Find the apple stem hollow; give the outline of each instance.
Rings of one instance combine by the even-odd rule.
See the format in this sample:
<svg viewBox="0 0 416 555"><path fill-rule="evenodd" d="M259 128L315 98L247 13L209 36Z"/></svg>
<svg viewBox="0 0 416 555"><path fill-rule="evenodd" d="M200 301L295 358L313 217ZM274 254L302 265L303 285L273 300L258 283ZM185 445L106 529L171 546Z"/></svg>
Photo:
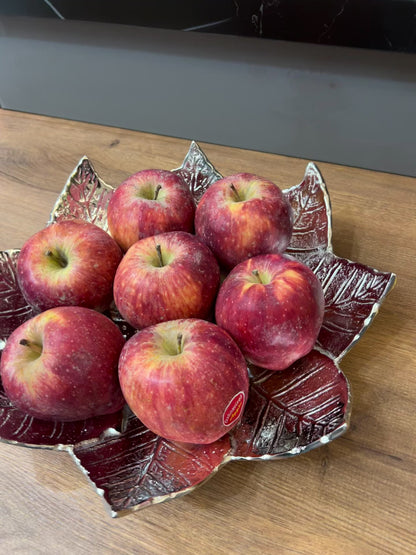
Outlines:
<svg viewBox="0 0 416 555"><path fill-rule="evenodd" d="M259 283L263 283L260 276L259 271L257 269L253 269L255 270L252 270L252 274L256 277Z"/></svg>
<svg viewBox="0 0 416 555"><path fill-rule="evenodd" d="M58 251L54 253L53 251L49 250L47 250L45 254L60 266L61 268L65 268L68 264L68 262L66 258L63 254Z"/></svg>
<svg viewBox="0 0 416 555"><path fill-rule="evenodd" d="M232 183L231 182L230 187L234 195L235 199L237 202L241 202L242 199L241 198L234 184Z"/></svg>
<svg viewBox="0 0 416 555"><path fill-rule="evenodd" d="M158 196L159 193L162 187L162 185L160 184L158 184L155 189L153 200L157 200Z"/></svg>
<svg viewBox="0 0 416 555"><path fill-rule="evenodd" d="M160 244L156 244L156 249L160 265L160 267L163 267L164 265L162 254L161 246Z"/></svg>
<svg viewBox="0 0 416 555"><path fill-rule="evenodd" d="M177 349L178 353L176 354L181 354L183 349L182 343L183 335L183 334L179 332L177 335Z"/></svg>
<svg viewBox="0 0 416 555"><path fill-rule="evenodd" d="M20 345L22 345L29 348L35 353L40 355L42 352L42 346L36 343L35 343L23 338L19 341Z"/></svg>

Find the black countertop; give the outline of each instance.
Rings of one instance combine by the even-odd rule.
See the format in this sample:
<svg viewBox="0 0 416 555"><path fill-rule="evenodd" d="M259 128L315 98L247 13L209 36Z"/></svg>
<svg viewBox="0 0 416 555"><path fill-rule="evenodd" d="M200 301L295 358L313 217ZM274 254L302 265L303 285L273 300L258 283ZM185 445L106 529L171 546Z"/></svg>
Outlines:
<svg viewBox="0 0 416 555"><path fill-rule="evenodd" d="M150 0L144 1L116 0L0 0L0 15L30 16L124 24L199 32L208 32L310 43L412 53L416 53L416 0L198 0Z"/></svg>

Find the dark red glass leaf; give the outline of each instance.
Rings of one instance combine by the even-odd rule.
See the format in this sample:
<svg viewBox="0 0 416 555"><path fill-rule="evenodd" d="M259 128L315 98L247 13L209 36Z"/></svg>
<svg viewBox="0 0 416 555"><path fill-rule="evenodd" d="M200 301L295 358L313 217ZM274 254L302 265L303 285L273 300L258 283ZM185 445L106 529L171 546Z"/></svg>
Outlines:
<svg viewBox="0 0 416 555"><path fill-rule="evenodd" d="M108 436L103 439L75 446L73 452L78 463L88 475L97 488L103 490L105 499L115 513L138 508L187 492L208 478L224 461L230 451L230 440L228 435L207 446L174 443L163 439L148 430L134 415L130 414L125 431L121 435Z"/></svg>
<svg viewBox="0 0 416 555"><path fill-rule="evenodd" d="M190 146L189 150L181 166L173 171L182 177L187 184L193 194L195 201L198 202L208 187L213 183L221 179L221 175L208 160L205 155L199 147L196 142L193 141Z"/></svg>
<svg viewBox="0 0 416 555"><path fill-rule="evenodd" d="M34 315L32 308L26 302L22 294L17 281L16 264L18 257L20 251L16 249L7 251L0 252L0 353L3 348L6 340L12 332L20 325Z"/></svg>
<svg viewBox="0 0 416 555"><path fill-rule="evenodd" d="M327 252L309 258L306 262L318 277L323 287L325 298L325 312L324 321L319 335L317 344L337 358L341 358L361 336L368 327L378 310L379 305L394 285L396 277L393 273L381 272L359 263L340 258L331 253Z"/></svg>
<svg viewBox="0 0 416 555"><path fill-rule="evenodd" d="M137 331L137 329L133 328L128 322L123 319L114 302L113 302L110 307L106 314L118 327L125 338L127 340L133 336Z"/></svg>
<svg viewBox="0 0 416 555"><path fill-rule="evenodd" d="M85 440L98 437L110 428L120 429L122 421L122 410L115 414L74 422L61 422L45 421L34 418L14 408L5 394L0 381L0 438L5 441L24 445L50 447L67 446Z"/></svg>
<svg viewBox="0 0 416 555"><path fill-rule="evenodd" d="M233 433L235 458L258 457L276 458L296 454L322 438L335 433L346 425L346 418L349 401L349 390L347 380L332 359L317 350L313 351L282 372L275 372L253 367L249 398L242 421Z"/></svg>

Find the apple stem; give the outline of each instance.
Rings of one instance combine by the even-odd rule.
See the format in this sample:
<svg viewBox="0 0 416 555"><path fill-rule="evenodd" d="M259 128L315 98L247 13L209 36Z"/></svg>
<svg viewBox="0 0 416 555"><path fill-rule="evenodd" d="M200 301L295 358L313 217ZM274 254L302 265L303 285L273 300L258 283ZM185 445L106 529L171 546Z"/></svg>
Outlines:
<svg viewBox="0 0 416 555"><path fill-rule="evenodd" d="M237 190L234 184L232 183L231 182L230 187L231 189L234 194L236 201L240 202L241 200L241 199Z"/></svg>
<svg viewBox="0 0 416 555"><path fill-rule="evenodd" d="M252 270L252 274L256 277L259 282L259 283L263 283L260 277L259 271L257 269L253 269L255 270Z"/></svg>
<svg viewBox="0 0 416 555"><path fill-rule="evenodd" d="M34 352L38 354L41 354L42 352L42 346L36 343L30 341L26 339L22 339L19 341L20 345L22 345L28 347Z"/></svg>
<svg viewBox="0 0 416 555"><path fill-rule="evenodd" d="M156 187L153 200L157 200L158 195L160 190L161 190L162 186L161 184L158 184Z"/></svg>
<svg viewBox="0 0 416 555"><path fill-rule="evenodd" d="M179 332L177 335L177 346L178 354L181 354L182 352L182 341L183 337L182 333Z"/></svg>
<svg viewBox="0 0 416 555"><path fill-rule="evenodd" d="M163 262L161 246L160 244L156 244L156 250L157 252L160 265L160 267L162 267L164 266L164 262Z"/></svg>
<svg viewBox="0 0 416 555"><path fill-rule="evenodd" d="M60 267L64 268L67 266L68 262L63 254L58 251L55 254L52 250L47 250L45 254L52 259L57 262Z"/></svg>

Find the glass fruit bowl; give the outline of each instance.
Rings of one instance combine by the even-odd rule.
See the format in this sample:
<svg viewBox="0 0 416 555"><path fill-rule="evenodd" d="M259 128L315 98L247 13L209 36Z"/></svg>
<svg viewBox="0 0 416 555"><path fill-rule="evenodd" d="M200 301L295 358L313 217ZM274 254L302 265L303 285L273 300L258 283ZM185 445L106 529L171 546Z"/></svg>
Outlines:
<svg viewBox="0 0 416 555"><path fill-rule="evenodd" d="M126 407L117 414L71 423L48 422L35 419L13 407L0 384L0 440L23 446L67 451L105 502L112 516L118 516L190 492L209 478L223 465L234 460L259 460L278 459L297 455L334 440L347 430L351 406L349 382L339 367L340 360L360 338L378 311L380 304L395 283L396 276L338 257L332 252L331 239L332 232L330 199L321 175L314 163L308 163L302 183L283 191L291 203L294 215L293 236L287 252L309 266L321 281L325 296L325 317L316 345L309 354L282 372L272 372L249 365L250 383L249 398L241 422L227 435L210 445L184 445L165 440L148 430ZM83 157L66 183L53 208L48 225L63 219L82 218L107 230L106 207L114 189L99 177L87 157ZM0 252L0 353L13 329L34 315L20 292L16 276L16 264L20 250L13 249ZM208 187L221 177L196 143L192 142L181 166L173 170L185 179L197 202ZM135 331L113 310L109 314L127 338Z"/></svg>

